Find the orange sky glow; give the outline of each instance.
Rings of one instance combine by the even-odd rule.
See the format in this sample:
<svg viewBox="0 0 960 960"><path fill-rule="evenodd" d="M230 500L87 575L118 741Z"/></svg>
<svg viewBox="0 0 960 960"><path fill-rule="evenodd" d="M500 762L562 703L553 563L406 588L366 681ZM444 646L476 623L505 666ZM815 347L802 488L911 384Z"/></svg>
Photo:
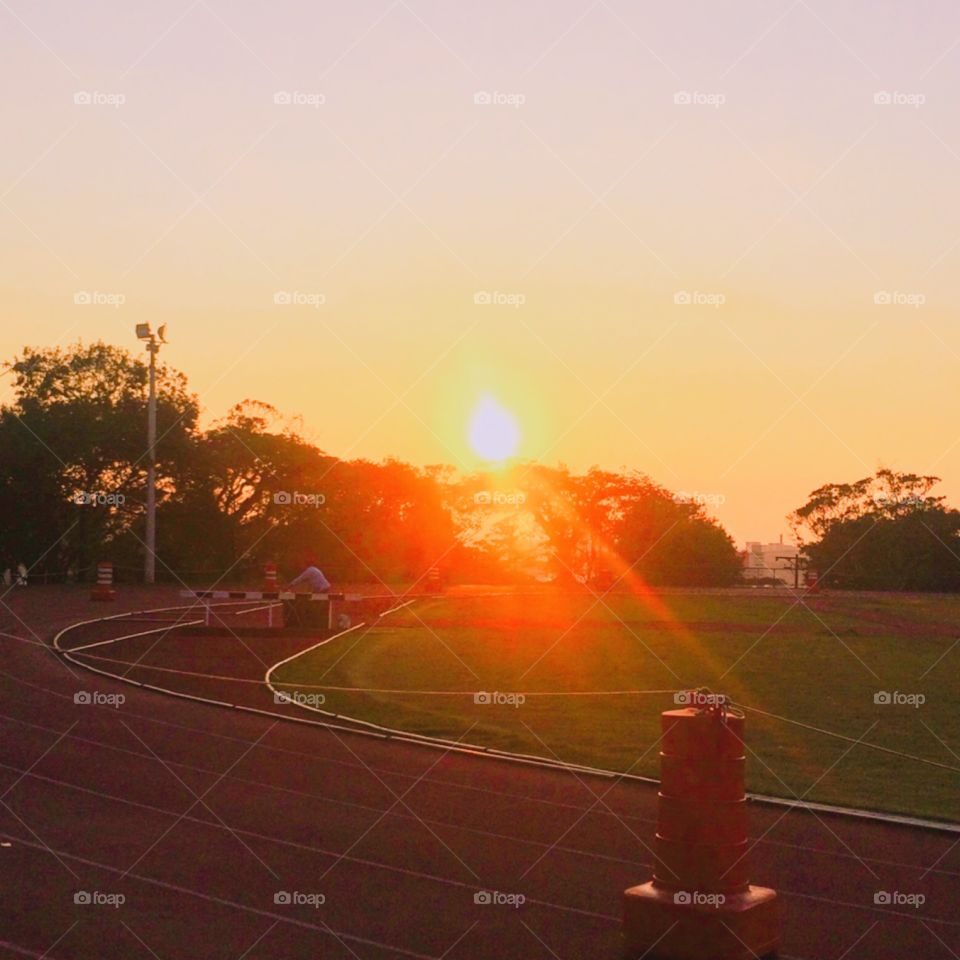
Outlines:
<svg viewBox="0 0 960 960"><path fill-rule="evenodd" d="M179 12L158 4L35 5L10 0L0 40L10 83L0 101L7 136L0 158L0 356L7 360L21 348L101 338L136 350L135 322L169 323L162 359L186 372L209 421L249 396L301 417L306 437L337 456L452 464L465 471L508 455L572 467L637 468L674 491L711 496L711 511L739 542L787 533L784 517L821 483L858 479L882 466L941 475L940 492L960 503L960 327L956 320L960 235L953 199L960 167L960 118L954 103L960 65L960 7L932 2L922 20L907 5L762 3L637 5L628 3L357 4L330 6L209 2Z"/></svg>

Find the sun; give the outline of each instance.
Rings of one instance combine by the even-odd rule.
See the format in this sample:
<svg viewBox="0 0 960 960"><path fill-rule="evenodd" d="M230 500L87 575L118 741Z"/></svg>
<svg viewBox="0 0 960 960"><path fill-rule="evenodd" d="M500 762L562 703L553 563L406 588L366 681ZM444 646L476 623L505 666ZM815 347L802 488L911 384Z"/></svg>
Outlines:
<svg viewBox="0 0 960 960"><path fill-rule="evenodd" d="M474 410L469 425L469 443L474 452L485 461L498 462L503 461L515 455L520 443L520 430L516 418L490 395L483 395Z"/></svg>

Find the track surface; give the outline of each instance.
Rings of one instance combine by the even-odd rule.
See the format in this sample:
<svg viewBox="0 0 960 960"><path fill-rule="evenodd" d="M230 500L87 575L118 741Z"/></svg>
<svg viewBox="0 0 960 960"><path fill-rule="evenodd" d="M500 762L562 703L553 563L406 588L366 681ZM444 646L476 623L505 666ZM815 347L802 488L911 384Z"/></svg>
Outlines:
<svg viewBox="0 0 960 960"><path fill-rule="evenodd" d="M5 596L0 613L0 839L11 845L0 848L0 958L321 958L561 958L619 958L619 899L624 887L649 879L656 796L652 788L383 741L184 701L109 680L64 664L46 645L55 629L89 617L180 602L173 592L128 590L108 609L88 603L86 591L34 587ZM960 845L952 837L915 829L754 806L751 817L753 881L779 889L786 906L782 956L810 960L915 958L946 960L960 952ZM244 639L205 638L189 657L172 645L162 651L174 666L252 678L305 641ZM264 687L195 680L192 692L244 701L275 711L274 699ZM923 906L875 906L877 891L924 895ZM481 889L525 897L521 906L474 903ZM80 692L124 695L120 707L76 704ZM120 906L74 903L78 891L126 898ZM322 905L275 903L280 892L320 900ZM74 643L115 636L120 629L101 625ZM158 625L124 624L123 633ZM171 679L152 673L151 681L167 686Z"/></svg>

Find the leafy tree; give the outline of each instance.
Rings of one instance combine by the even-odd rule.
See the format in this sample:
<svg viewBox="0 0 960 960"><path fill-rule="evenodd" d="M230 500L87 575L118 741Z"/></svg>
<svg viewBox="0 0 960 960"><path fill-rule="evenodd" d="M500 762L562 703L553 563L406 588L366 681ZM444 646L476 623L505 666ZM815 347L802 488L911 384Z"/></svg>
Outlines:
<svg viewBox="0 0 960 960"><path fill-rule="evenodd" d="M621 528L618 539L619 553L629 568L653 585L696 586L727 586L739 582L742 576L742 561L732 540L720 525L706 515L701 505L690 502L678 502L661 488L652 488L647 495L630 506Z"/></svg>
<svg viewBox="0 0 960 960"><path fill-rule="evenodd" d="M558 581L609 583L629 568L654 583L727 584L739 581L742 564L730 537L695 504L676 502L672 495L640 472L610 472L594 468L579 476L566 469L527 464L516 468L498 480L500 487L520 497L519 505L507 499L507 505L492 515L500 521L493 536L504 564L516 566L518 557L528 570L533 556L537 556L543 573ZM489 491L493 478L473 478ZM485 516L491 513L489 503L483 503L479 511ZM522 533L526 550L516 549ZM510 523L509 535L504 534L503 523Z"/></svg>
<svg viewBox="0 0 960 960"><path fill-rule="evenodd" d="M581 474L528 462L506 471L457 479L450 467L419 468L397 461L338 460L307 441L269 404L245 399L202 433L197 429L198 405L181 373L158 366L158 576L198 583L219 580L259 582L265 560L275 560L289 576L311 561L319 562L335 580L419 582L437 564L449 579L594 581L633 564L654 582L729 583L739 565L727 535L695 507L675 503L669 493L642 474L593 469ZM96 343L64 349L27 349L10 364L16 399L0 409L0 557L7 565L21 560L53 573L69 569L82 573L101 557L137 571L141 568L146 469L147 364L114 346ZM887 487L899 497L914 488L892 476Z"/></svg>
<svg viewBox="0 0 960 960"><path fill-rule="evenodd" d="M786 518L800 543L812 534L814 538L822 538L835 523L867 516L894 519L911 514L916 510L943 504L944 497L929 497L929 492L941 479L932 476L898 473L888 469L881 469L875 475L851 483L827 484L812 492L807 503Z"/></svg>
<svg viewBox="0 0 960 960"><path fill-rule="evenodd" d="M85 570L99 558L93 554L108 546L117 562L136 565L143 553L140 542L146 483L147 364L118 348L99 342L88 345L78 344L68 350L27 348L7 366L13 376L14 402L0 410L0 515L3 519L3 551L10 556L47 571ZM172 495L192 453L198 409L196 398L187 392L185 377L161 364L158 368L158 498L161 503Z"/></svg>
<svg viewBox="0 0 960 960"><path fill-rule="evenodd" d="M939 478L884 469L853 484L829 484L811 493L809 502L788 517L796 532L816 537L805 545L805 554L827 583L837 587L885 590L960 590L960 512L945 506L945 497L929 495Z"/></svg>

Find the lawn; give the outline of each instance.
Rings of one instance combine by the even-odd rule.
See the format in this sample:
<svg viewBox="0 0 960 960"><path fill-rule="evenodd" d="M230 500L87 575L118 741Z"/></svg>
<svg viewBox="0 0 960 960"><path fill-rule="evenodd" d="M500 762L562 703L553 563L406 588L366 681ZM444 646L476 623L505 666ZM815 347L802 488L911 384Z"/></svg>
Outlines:
<svg viewBox="0 0 960 960"><path fill-rule="evenodd" d="M748 789L754 792L960 821L960 774L866 747L866 742L960 768L960 597L828 593L797 604L793 598L764 591L670 591L652 602L629 595L609 595L600 602L590 595L550 593L489 597L469 596L419 601L369 630L348 635L285 666L273 679L305 692L317 686L362 688L363 693L324 689L327 709L416 732L657 777L659 712L674 708L672 693L634 693L706 686L745 705L863 741L859 745L747 711ZM879 691L926 698L922 705L874 703ZM475 703L475 692L525 696L501 697L502 703Z"/></svg>

